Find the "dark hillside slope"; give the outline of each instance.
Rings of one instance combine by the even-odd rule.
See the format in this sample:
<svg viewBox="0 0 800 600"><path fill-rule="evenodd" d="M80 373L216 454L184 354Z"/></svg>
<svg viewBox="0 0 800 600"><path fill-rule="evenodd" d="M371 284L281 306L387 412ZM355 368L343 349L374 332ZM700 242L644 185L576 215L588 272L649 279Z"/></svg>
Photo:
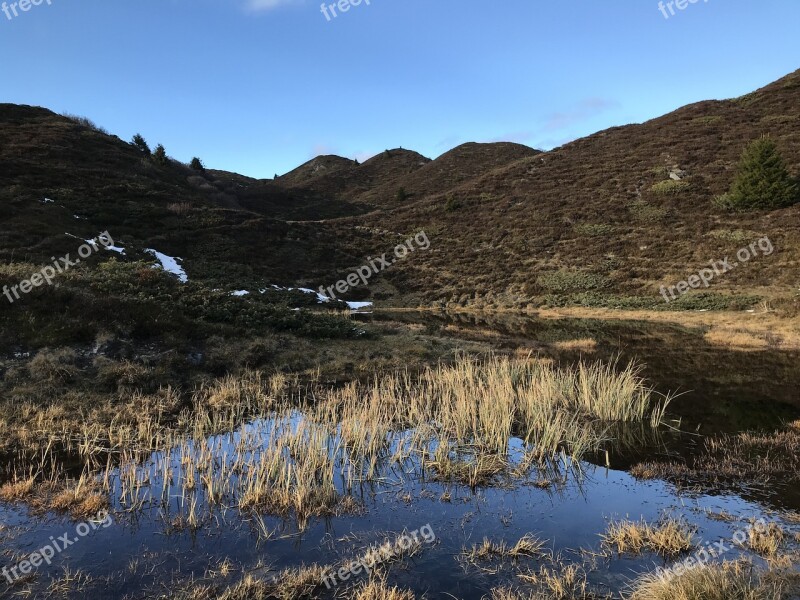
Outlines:
<svg viewBox="0 0 800 600"><path fill-rule="evenodd" d="M426 227L432 242L432 249L398 265L391 277L410 303L442 300L459 304L524 306L540 302L633 307L660 306L659 285L671 285L766 235L777 250L715 280L711 292L743 295L754 290L795 303L800 263L800 206L768 212L728 213L713 204L714 197L729 189L740 154L748 142L766 133L776 140L793 174L800 175L800 75L799 71L756 92L734 100L697 103L646 123L610 129L544 154L528 157L452 189L386 213L367 215L356 223L401 232ZM746 299L708 297L697 307L737 306ZM682 180L672 185L671 174Z"/></svg>

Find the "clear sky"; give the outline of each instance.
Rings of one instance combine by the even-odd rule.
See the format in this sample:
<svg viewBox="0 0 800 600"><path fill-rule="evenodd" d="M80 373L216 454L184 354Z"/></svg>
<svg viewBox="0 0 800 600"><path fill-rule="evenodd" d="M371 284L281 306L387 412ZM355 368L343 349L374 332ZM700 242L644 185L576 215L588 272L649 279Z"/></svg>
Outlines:
<svg viewBox="0 0 800 600"><path fill-rule="evenodd" d="M30 104L86 116L126 140L140 131L151 144L164 143L169 154L184 162L197 155L209 166L263 178L284 173L319 153L363 158L398 145L435 157L461 142L511 140L546 149L607 127L646 120L698 100L739 96L800 68L800 3L796 0L699 0L665 19L656 0L499 0L491 3L461 0L367 0L327 20L317 0L46 0L15 17L6 0L11 20L0 11L0 102Z"/></svg>

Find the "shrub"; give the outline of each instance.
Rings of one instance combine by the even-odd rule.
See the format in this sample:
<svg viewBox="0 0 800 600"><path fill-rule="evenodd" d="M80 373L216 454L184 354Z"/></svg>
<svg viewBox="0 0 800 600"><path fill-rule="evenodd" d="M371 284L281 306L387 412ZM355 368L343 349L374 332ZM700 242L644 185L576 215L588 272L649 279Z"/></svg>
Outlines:
<svg viewBox="0 0 800 600"><path fill-rule="evenodd" d="M671 195L681 193L690 187L689 183L685 181L678 181L670 179L670 180L661 181L656 183L651 187L651 191L660 195Z"/></svg>
<svg viewBox="0 0 800 600"><path fill-rule="evenodd" d="M400 187L397 192L396 197L396 198L398 202L405 202L410 197L408 193L404 187Z"/></svg>
<svg viewBox="0 0 800 600"><path fill-rule="evenodd" d="M133 136L132 143L135 147L143 153L149 155L151 154L151 150L144 137L138 133Z"/></svg>
<svg viewBox="0 0 800 600"><path fill-rule="evenodd" d="M602 289L608 287L609 283L607 279L601 275L585 271L574 271L561 270L541 274L536 281L537 285L549 291L559 293L576 291L593 290Z"/></svg>
<svg viewBox="0 0 800 600"><path fill-rule="evenodd" d="M108 135L108 131L104 128L99 126L91 120L89 118L81 116L68 113L64 113L63 116L82 126L83 126L96 132Z"/></svg>
<svg viewBox="0 0 800 600"><path fill-rule="evenodd" d="M739 162L737 175L729 192L715 200L719 206L735 211L784 208L800 201L800 194L797 183L791 177L775 142L768 137L762 137L752 143L745 149Z"/></svg>
<svg viewBox="0 0 800 600"><path fill-rule="evenodd" d="M197 171L204 172L205 172L205 168L202 162L198 157L193 157L190 163L190 168Z"/></svg>
<svg viewBox="0 0 800 600"><path fill-rule="evenodd" d="M461 208L461 204L455 197L451 196L447 198L445 205L445 210L448 212L452 212Z"/></svg>
<svg viewBox="0 0 800 600"><path fill-rule="evenodd" d="M167 166L168 160L165 149L163 145L159 144L156 148L155 152L154 152L153 156L155 163L161 166Z"/></svg>
<svg viewBox="0 0 800 600"><path fill-rule="evenodd" d="M662 221L667 216L668 212L667 208L651 205L643 201L637 200L629 205L628 208L635 220L647 223L654 223Z"/></svg>
<svg viewBox="0 0 800 600"><path fill-rule="evenodd" d="M29 371L32 376L49 382L62 381L70 379L77 374L78 369L75 363L77 359L77 355L72 349L68 348L52 349L44 348L31 360L28 366Z"/></svg>

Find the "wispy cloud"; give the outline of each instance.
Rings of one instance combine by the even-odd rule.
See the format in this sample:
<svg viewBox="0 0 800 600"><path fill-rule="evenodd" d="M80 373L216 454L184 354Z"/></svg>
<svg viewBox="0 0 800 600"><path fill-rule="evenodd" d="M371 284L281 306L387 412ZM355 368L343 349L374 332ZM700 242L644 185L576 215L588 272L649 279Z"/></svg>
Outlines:
<svg viewBox="0 0 800 600"><path fill-rule="evenodd" d="M598 98L590 98L583 101L574 108L564 112L559 112L551 114L547 119L542 131L551 132L559 131L590 118L612 109L619 107L619 103L615 101Z"/></svg>
<svg viewBox="0 0 800 600"><path fill-rule="evenodd" d="M269 11L284 6L302 4L304 0L245 0L244 5L246 11L256 13Z"/></svg>
<svg viewBox="0 0 800 600"><path fill-rule="evenodd" d="M309 158L315 158L319 156L334 155L338 155L340 150L335 146L324 143L316 143L311 149L309 153Z"/></svg>

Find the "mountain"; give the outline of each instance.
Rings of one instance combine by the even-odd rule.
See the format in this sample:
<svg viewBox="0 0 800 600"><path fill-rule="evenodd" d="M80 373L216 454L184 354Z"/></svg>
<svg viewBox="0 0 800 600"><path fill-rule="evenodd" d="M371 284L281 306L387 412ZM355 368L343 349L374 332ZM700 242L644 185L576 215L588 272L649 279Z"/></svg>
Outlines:
<svg viewBox="0 0 800 600"><path fill-rule="evenodd" d="M83 120L28 106L0 105L0 259L40 262L69 248L67 233L87 238L107 229L129 252L118 260L145 259L144 249L151 248L182 258L189 277L213 285L328 285L417 231L425 230L432 246L396 263L355 294L402 305L432 304L483 307L529 307L544 304L646 308L663 307L659 287L676 284L705 266L767 236L776 250L715 279L711 289L690 295L670 307L701 308L745 307L764 297L786 310L795 310L800 239L800 206L767 212L729 213L716 206L714 198L729 188L739 156L748 142L766 133L776 141L792 173L800 174L800 70L742 98L697 103L645 123L611 128L545 153L512 143L464 144L432 160L407 149L386 150L362 164L338 156L321 156L276 179L260 180L218 170L194 171L174 160L161 167L133 146Z"/></svg>

